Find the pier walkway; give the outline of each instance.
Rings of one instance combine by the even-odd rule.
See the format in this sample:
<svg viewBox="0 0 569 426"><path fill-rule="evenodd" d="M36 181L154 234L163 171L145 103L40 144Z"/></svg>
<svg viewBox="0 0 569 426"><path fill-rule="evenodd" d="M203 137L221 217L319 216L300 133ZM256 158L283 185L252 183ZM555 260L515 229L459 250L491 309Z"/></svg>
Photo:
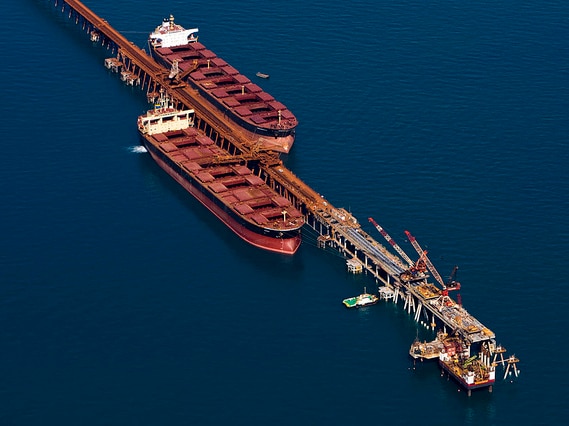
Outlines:
<svg viewBox="0 0 569 426"><path fill-rule="evenodd" d="M400 277L410 266L375 240L362 229L356 218L344 209L335 207L285 167L276 153L259 150L256 144L245 136L239 126L233 123L202 99L198 92L185 83L174 81L168 78L169 71L157 64L146 52L135 45L78 0L55 0L56 7L66 14L90 36L92 41L107 47L115 56L106 60L106 66L120 74L125 83L139 86L146 92L149 99L161 90L166 90L177 106L194 109L198 127L207 131L214 141L232 155L254 160L260 164L260 176L275 190L292 201L295 206L305 214L307 224L319 234L317 242L320 247L331 247L339 251L349 262L354 271L361 270L353 266L361 263L361 269L371 274L380 287L379 295L394 302L402 301L404 308L419 322L430 328L443 327L460 334L467 342L484 346L489 353L496 352L495 335L448 295L448 291L428 282L428 274L419 280L407 281Z"/></svg>

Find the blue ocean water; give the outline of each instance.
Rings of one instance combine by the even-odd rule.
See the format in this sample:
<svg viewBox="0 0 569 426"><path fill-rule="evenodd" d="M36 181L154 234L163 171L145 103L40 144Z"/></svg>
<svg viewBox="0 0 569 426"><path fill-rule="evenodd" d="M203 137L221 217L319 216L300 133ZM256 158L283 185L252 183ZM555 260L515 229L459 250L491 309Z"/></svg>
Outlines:
<svg viewBox="0 0 569 426"><path fill-rule="evenodd" d="M332 252L320 251L308 237L294 257L277 256L246 245L191 198L137 147L136 117L147 108L143 92L127 86L102 66L108 51L94 44L48 0L22 0L3 3L0 9L10 24L0 29L5 44L2 77L0 188L2 242L0 252L0 425L347 424L378 422L388 424L562 424L569 413L565 403L568 291L564 274L569 233L569 146L569 6L563 1L466 2L443 0L271 1L152 2L144 0L88 1L84 3L143 48L148 32L171 12L183 26L199 26L201 41L247 76L263 70L272 78L257 83L296 113L300 122L294 149L284 160L288 167L336 206L351 210L368 233L383 241L366 219L372 215L410 255L413 251L404 238L406 228L417 237L443 275L459 264L462 300L466 308L496 333L498 342L521 359L519 381L499 381L493 393L479 392L469 398L431 364L413 365L406 353L415 335L429 336L399 305L383 304L354 312L346 310L340 301L375 285L368 277L347 274L344 261Z"/></svg>

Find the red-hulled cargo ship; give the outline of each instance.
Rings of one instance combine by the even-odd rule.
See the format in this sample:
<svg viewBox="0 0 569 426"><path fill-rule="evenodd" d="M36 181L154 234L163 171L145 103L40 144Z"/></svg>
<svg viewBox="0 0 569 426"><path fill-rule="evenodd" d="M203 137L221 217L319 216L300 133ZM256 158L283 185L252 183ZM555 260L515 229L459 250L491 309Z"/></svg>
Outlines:
<svg viewBox="0 0 569 426"><path fill-rule="evenodd" d="M149 48L154 58L160 63L171 70L170 77L179 79L188 83L200 93L206 101L241 127L252 142L259 148L285 153L289 152L294 142L295 132L298 122L294 114L283 104L277 101L261 88L198 41L198 28L186 29L174 22L174 18L171 14L169 19L165 19L149 36Z"/></svg>
<svg viewBox="0 0 569 426"><path fill-rule="evenodd" d="M138 118L138 128L143 144L152 157L164 170L214 214L234 232L244 240L253 245L271 251L286 254L294 254L300 245L301 239L300 231L304 223L304 218L301 212L294 208L290 201L276 193L255 172L254 165L249 166L237 157L232 156L194 126L194 110L178 111L167 105L167 100L163 95L159 106Z"/></svg>

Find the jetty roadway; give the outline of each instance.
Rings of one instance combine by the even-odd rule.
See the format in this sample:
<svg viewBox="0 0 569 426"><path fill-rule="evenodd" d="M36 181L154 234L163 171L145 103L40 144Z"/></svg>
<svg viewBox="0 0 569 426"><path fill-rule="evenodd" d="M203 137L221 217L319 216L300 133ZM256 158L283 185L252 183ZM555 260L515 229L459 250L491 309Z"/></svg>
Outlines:
<svg viewBox="0 0 569 426"><path fill-rule="evenodd" d="M210 132L219 136L223 144L231 145L234 155L258 160L266 179L305 213L307 224L319 233L318 243L323 247L331 247L372 275L378 283L382 283L383 294L397 302L399 295L405 302L405 307L414 313L416 321L428 320L434 329L435 322L458 332L473 343L494 340L494 334L438 288L426 282L404 282L399 277L408 267L401 259L390 252L364 231L356 219L344 209L335 207L283 165L277 154L258 150L255 143L246 137L239 126L226 118L223 113L213 107L195 90L184 83L169 78L170 71L158 64L143 50L130 41L82 3L75 0L55 0L55 6L86 31L93 41L99 42L117 54L117 61L121 60L121 66L137 79L149 94L161 89L166 90L179 106L194 109L196 118L206 123Z"/></svg>

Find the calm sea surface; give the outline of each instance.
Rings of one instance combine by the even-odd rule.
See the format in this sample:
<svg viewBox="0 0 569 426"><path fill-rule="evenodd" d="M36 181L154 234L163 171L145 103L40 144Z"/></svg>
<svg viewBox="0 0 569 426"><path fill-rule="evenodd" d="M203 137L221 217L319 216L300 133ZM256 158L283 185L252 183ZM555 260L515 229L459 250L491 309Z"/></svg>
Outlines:
<svg viewBox="0 0 569 426"><path fill-rule="evenodd" d="M463 305L497 334L497 341L521 359L519 381L500 380L492 393L478 392L469 397L439 372L436 364L413 365L406 353L415 336L432 337L399 306L384 303L357 311L345 310L340 300L376 286L369 277L349 275L339 255L318 249L310 232L294 258L267 253L244 244L137 148L136 117L147 109L144 93L126 86L102 65L109 52L93 43L51 0L7 0L0 7L4 21L0 31L5 48L0 72L2 153L0 160L0 425L245 425L456 424L565 424L569 411L566 404L569 290L566 277L569 231L569 3L559 0L531 1L369 0L208 1L84 0L87 5L142 48L148 33L171 12L182 26L198 26L203 43L246 75L267 71L272 78L256 82L296 113L300 121L294 150L283 160L292 171L338 207L349 209L372 236L385 243L366 218L373 216L410 255L414 252L403 236L406 229L415 235L443 276L458 264Z"/></svg>

